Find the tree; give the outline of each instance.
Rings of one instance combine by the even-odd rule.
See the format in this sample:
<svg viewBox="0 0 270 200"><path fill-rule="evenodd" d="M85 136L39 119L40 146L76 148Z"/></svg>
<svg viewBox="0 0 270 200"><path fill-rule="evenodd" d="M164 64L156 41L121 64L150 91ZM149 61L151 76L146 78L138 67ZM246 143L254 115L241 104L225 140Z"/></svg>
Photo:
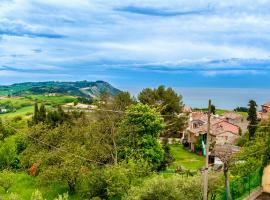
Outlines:
<svg viewBox="0 0 270 200"><path fill-rule="evenodd" d="M116 95L113 99L112 104L113 109L115 110L119 110L123 111L126 110L127 107L135 103L133 99L131 97L129 92L120 92L120 93Z"/></svg>
<svg viewBox="0 0 270 200"><path fill-rule="evenodd" d="M248 116L247 120L249 121L248 129L249 133L249 140L253 139L256 131L258 122L257 115L257 105L255 101L254 100L250 100L248 105L249 107L248 112Z"/></svg>
<svg viewBox="0 0 270 200"><path fill-rule="evenodd" d="M40 166L38 177L45 183L61 181L69 186L69 190L72 194L75 192L77 185L80 181L83 174L88 172L93 166L99 166L109 160L110 153L107 148L105 135L100 134L99 130L101 127L93 121L82 117L80 120L74 120L72 126L67 123L60 124L56 127L52 127L46 124L41 123L30 128L28 133L29 139L27 148L22 152L20 161L25 168L29 168L36 163Z"/></svg>
<svg viewBox="0 0 270 200"><path fill-rule="evenodd" d="M183 131L186 126L187 122L187 117L183 115L182 111L184 106L183 102L182 101L182 96L177 94L171 87L167 88L167 90L164 86L160 86L156 89L154 89L148 88L144 89L139 93L138 98L141 103L146 104L154 108L163 115L167 115L168 116L164 116L165 121L167 125L165 132L167 134L176 134L180 132L181 131Z"/></svg>
<svg viewBox="0 0 270 200"><path fill-rule="evenodd" d="M216 113L216 107L213 105L211 105L211 113L215 115Z"/></svg>
<svg viewBox="0 0 270 200"><path fill-rule="evenodd" d="M46 118L46 109L44 104L42 103L40 106L38 113L38 121L41 122L45 122Z"/></svg>
<svg viewBox="0 0 270 200"><path fill-rule="evenodd" d="M214 155L220 159L223 163L223 171L225 179L226 197L227 200L232 200L230 189L229 178L229 168L231 167L232 163L232 159L233 155L239 152L239 147L231 145L226 144L224 145L215 145L214 151Z"/></svg>
<svg viewBox="0 0 270 200"><path fill-rule="evenodd" d="M32 118L33 125L34 124L38 124L39 122L39 112L38 103L36 102L34 106L34 114Z"/></svg>
<svg viewBox="0 0 270 200"><path fill-rule="evenodd" d="M148 105L139 104L133 105L127 110L127 114L124 120L122 121L120 129L120 134L118 142L120 147L120 156L124 159L129 159L131 158L138 159L142 158L153 165L154 168L156 168L160 165L164 158L164 151L161 145L158 140L160 134L164 129L164 123L163 118L159 116L155 109L151 108Z"/></svg>

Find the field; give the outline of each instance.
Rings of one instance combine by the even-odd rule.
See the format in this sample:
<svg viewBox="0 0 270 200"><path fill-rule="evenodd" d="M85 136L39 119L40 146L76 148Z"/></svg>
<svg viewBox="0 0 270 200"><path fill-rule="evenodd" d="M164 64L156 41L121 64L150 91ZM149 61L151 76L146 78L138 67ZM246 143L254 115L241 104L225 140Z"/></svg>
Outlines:
<svg viewBox="0 0 270 200"><path fill-rule="evenodd" d="M9 118L17 116L23 116L21 117L28 116L32 115L34 110L34 106L27 106L25 107L24 107L13 112L3 113L5 114L0 114L0 117L4 117L2 118L6 117Z"/></svg>
<svg viewBox="0 0 270 200"><path fill-rule="evenodd" d="M45 104L47 109L57 105L62 105L66 103L73 102L77 99L77 97L71 96L64 96L66 95L60 96L55 96L35 95L28 95L30 96L22 97L14 97L2 99L0 101L0 107L6 108L7 109L11 111L7 113L0 114L0 117L6 117L10 118L11 117L20 116L24 117L25 116L29 116L33 114L34 108L34 106L33 106L35 102L41 103L42 102Z"/></svg>
<svg viewBox="0 0 270 200"><path fill-rule="evenodd" d="M190 152L185 149L184 149L183 145L177 144L172 144L174 145L170 145L171 153L174 156L175 160L168 168L168 170L174 169L174 170L179 166L181 166L189 170L197 170L203 167L205 157L197 155L197 154Z"/></svg>
<svg viewBox="0 0 270 200"><path fill-rule="evenodd" d="M59 96L54 96L38 95L31 95L24 97L26 98L33 101L42 102L46 102L46 104L63 104L67 103L74 102L77 98L73 96L67 96L63 95Z"/></svg>

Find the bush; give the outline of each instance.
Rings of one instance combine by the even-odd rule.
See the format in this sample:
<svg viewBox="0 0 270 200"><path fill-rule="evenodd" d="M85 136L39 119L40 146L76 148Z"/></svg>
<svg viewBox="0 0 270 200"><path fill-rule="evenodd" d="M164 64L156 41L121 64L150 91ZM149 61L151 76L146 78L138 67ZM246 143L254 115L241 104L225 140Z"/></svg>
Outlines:
<svg viewBox="0 0 270 200"><path fill-rule="evenodd" d="M118 165L108 167L101 169L92 170L91 174L87 177L88 181L88 186L89 190L87 193L88 197L92 198L94 197L98 198L99 197L103 199L112 199L117 200L122 198L130 188L132 185L136 185L142 182L143 177L149 175L150 171L150 167L144 161L138 162L130 161L127 163L121 163Z"/></svg>
<svg viewBox="0 0 270 200"><path fill-rule="evenodd" d="M13 137L8 137L10 138L6 138L2 143L0 140L0 169L6 169L14 167L14 163L16 166L17 161L17 157L16 148L15 142Z"/></svg>
<svg viewBox="0 0 270 200"><path fill-rule="evenodd" d="M43 198L42 193L38 190L36 190L32 193L31 200L43 200Z"/></svg>
<svg viewBox="0 0 270 200"><path fill-rule="evenodd" d="M202 185L201 184L201 178L197 176L190 178L182 178L179 176L173 176L169 178L165 178L160 176L156 176L148 180L142 185L138 187L134 187L128 191L128 194L123 198L126 200L185 200L187 199L192 200L196 200L200 199L202 195L201 192Z"/></svg>
<svg viewBox="0 0 270 200"><path fill-rule="evenodd" d="M59 196L53 200L68 200L69 198L69 197L68 193L65 193L61 195L57 195Z"/></svg>
<svg viewBox="0 0 270 200"><path fill-rule="evenodd" d="M4 170L1 174L0 172L0 187L4 189L3 190L7 193L9 188L11 187L13 183L13 179L11 175L8 171Z"/></svg>

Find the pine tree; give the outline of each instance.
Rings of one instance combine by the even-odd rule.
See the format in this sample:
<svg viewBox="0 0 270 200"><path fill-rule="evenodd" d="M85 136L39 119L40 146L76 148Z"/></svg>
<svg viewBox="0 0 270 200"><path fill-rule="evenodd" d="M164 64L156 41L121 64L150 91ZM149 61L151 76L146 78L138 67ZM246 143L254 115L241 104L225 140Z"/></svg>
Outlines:
<svg viewBox="0 0 270 200"><path fill-rule="evenodd" d="M250 100L248 106L249 106L248 113L248 118L247 118L249 122L248 128L249 134L249 140L252 140L254 136L257 129L258 120L257 117L257 105L255 101L254 100Z"/></svg>

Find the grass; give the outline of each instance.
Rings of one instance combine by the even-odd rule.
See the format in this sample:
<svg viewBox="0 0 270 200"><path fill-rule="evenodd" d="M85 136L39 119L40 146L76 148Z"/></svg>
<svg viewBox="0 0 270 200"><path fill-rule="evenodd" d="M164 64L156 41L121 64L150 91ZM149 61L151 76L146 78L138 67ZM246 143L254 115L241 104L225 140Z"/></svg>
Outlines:
<svg viewBox="0 0 270 200"><path fill-rule="evenodd" d="M205 158L204 156L200 156L194 153L190 152L185 149L184 149L183 145L179 144L172 144L171 146L170 144L171 154L174 156L175 160L168 168L168 170L174 169L175 170L178 166L182 166L186 169L193 170L197 170L203 167Z"/></svg>
<svg viewBox="0 0 270 200"><path fill-rule="evenodd" d="M26 98L31 100L33 101L44 102L52 104L58 104L56 105L63 104L73 102L77 99L77 97L71 96L62 95L60 96L54 96L38 95L28 95L30 96L26 96Z"/></svg>
<svg viewBox="0 0 270 200"><path fill-rule="evenodd" d="M0 113L0 117L5 117L9 118L17 116L23 116L21 117L25 116L30 115L32 114L34 110L34 106L28 106L21 108L15 111L16 112L12 112L1 114Z"/></svg>

